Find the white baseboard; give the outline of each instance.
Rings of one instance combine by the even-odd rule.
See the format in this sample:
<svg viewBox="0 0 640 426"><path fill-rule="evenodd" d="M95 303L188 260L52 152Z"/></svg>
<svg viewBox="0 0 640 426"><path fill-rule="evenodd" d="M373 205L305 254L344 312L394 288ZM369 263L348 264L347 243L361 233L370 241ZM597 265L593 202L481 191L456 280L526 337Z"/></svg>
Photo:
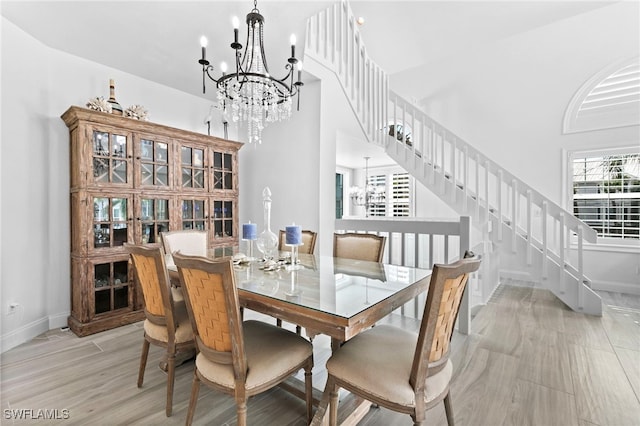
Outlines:
<svg viewBox="0 0 640 426"><path fill-rule="evenodd" d="M63 312L65 313L61 313L49 316L49 330L57 328L67 327L68 323L68 318L70 314L70 312Z"/></svg>
<svg viewBox="0 0 640 426"><path fill-rule="evenodd" d="M4 352L30 340L35 337L49 330L50 330L49 323L49 318L45 317L39 319L1 336L0 341L0 353L4 353Z"/></svg>
<svg viewBox="0 0 640 426"><path fill-rule="evenodd" d="M598 281L591 281L591 288L594 290L606 291L622 293L627 294L640 295L640 283L636 284L616 282Z"/></svg>

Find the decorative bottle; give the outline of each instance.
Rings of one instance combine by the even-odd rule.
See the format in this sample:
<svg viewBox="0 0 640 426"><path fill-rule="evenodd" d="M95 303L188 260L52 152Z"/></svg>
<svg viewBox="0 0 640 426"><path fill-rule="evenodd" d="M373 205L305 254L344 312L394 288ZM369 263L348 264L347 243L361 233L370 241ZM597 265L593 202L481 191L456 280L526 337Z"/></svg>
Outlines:
<svg viewBox="0 0 640 426"><path fill-rule="evenodd" d="M107 102L111 105L113 114L122 116L123 114L123 110L120 104L116 101L115 96L115 87L114 80L110 78L110 96Z"/></svg>
<svg viewBox="0 0 640 426"><path fill-rule="evenodd" d="M271 259L276 255L278 244L278 238L271 230L270 222L271 214L271 192L269 188L265 187L262 194L263 195L264 225L265 229L261 232L257 239L256 244L258 249L263 255L265 259Z"/></svg>

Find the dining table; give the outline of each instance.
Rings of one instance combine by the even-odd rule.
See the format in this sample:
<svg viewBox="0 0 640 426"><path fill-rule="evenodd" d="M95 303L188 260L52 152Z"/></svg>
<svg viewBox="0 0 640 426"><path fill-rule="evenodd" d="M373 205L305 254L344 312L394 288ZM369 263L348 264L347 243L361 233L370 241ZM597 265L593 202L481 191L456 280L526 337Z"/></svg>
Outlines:
<svg viewBox="0 0 640 426"><path fill-rule="evenodd" d="M336 351L345 342L375 324L386 316L426 291L429 285L431 270L397 265L319 255L299 254L297 263L291 264L290 252L282 252L271 263L260 260L234 260L234 273L240 304L243 309L249 309L302 327L310 338L323 333L331 338L331 350ZM175 265L167 264L171 283L179 285L179 277Z"/></svg>

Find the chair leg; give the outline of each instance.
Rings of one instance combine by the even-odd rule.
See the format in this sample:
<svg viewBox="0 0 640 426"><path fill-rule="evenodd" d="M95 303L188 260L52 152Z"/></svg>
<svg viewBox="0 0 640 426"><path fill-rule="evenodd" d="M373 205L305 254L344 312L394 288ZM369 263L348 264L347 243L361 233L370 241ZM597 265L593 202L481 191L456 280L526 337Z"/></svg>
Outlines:
<svg viewBox="0 0 640 426"><path fill-rule="evenodd" d="M339 386L335 385L331 391L330 396L330 401L329 424L331 426L337 426L338 398L339 392Z"/></svg>
<svg viewBox="0 0 640 426"><path fill-rule="evenodd" d="M246 398L245 400L237 402L237 425L240 426L246 426L247 407L247 403Z"/></svg>
<svg viewBox="0 0 640 426"><path fill-rule="evenodd" d="M190 398L189 405L186 422L186 426L191 426L192 422L195 411L196 406L199 392L200 385L200 381L197 375L197 369L194 369L194 376L192 384L192 388Z"/></svg>
<svg viewBox="0 0 640 426"><path fill-rule="evenodd" d="M140 361L139 371L137 383L138 388L142 387L144 378L144 374L146 367L150 344L146 337L143 341L143 343Z"/></svg>
<svg viewBox="0 0 640 426"><path fill-rule="evenodd" d="M282 320L280 319L276 319L276 326L278 327L282 327Z"/></svg>
<svg viewBox="0 0 640 426"><path fill-rule="evenodd" d="M296 334L300 336L301 334L301 326L297 325L296 328Z"/></svg>
<svg viewBox="0 0 640 426"><path fill-rule="evenodd" d="M454 426L454 422L452 406L450 397L450 393L448 392L444 399L445 410L448 426Z"/></svg>
<svg viewBox="0 0 640 426"><path fill-rule="evenodd" d="M310 424L312 419L313 411L313 397L312 374L313 362L311 358L305 367L305 395L307 411L307 423Z"/></svg>
<svg viewBox="0 0 640 426"><path fill-rule="evenodd" d="M168 366L167 373L168 371L167 384L166 411L166 416L169 417L172 415L172 403L173 391L175 379L175 353L170 353L172 354L168 354Z"/></svg>

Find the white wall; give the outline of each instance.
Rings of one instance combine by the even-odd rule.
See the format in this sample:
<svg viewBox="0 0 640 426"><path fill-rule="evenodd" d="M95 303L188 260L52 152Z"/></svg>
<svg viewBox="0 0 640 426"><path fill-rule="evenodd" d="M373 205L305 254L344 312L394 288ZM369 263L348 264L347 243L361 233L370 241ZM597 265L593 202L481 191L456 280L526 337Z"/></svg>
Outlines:
<svg viewBox="0 0 640 426"><path fill-rule="evenodd" d="M0 274L1 334L0 353L46 330L65 325L70 308L69 201L69 149L68 130L59 116L71 105L84 106L89 98L100 95L108 97L109 78L115 78L117 100L125 108L133 104L141 104L147 108L152 121L176 127L205 133L204 117L208 114L210 102L62 52L51 49L2 18L1 39L2 63L1 160ZM13 315L5 315L10 301L21 304Z"/></svg>

